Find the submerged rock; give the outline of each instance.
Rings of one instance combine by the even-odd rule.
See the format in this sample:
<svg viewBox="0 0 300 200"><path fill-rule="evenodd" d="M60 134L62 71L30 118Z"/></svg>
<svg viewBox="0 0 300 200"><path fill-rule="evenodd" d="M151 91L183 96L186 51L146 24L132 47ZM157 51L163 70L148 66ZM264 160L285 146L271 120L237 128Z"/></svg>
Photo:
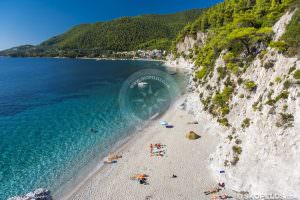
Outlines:
<svg viewBox="0 0 300 200"><path fill-rule="evenodd" d="M18 196L9 198L8 200L53 200L53 198L51 196L51 192L49 190L41 188L39 188L34 191L29 193L24 196Z"/></svg>

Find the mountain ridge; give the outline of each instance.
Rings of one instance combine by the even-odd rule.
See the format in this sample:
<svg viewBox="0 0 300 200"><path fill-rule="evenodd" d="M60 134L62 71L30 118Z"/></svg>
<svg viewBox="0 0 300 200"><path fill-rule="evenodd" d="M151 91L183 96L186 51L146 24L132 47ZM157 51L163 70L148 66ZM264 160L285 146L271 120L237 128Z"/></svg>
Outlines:
<svg viewBox="0 0 300 200"><path fill-rule="evenodd" d="M146 49L155 49L168 50L170 47L172 42L179 32L185 25L194 20L202 13L204 9L192 9L171 14L149 14L130 17L123 17L107 21L88 24L82 24L74 26L69 30L59 35L53 37L32 48L28 48L18 51L18 47L11 48L0 52L0 55L15 56L48 56L53 57L57 56L76 57L86 56L97 57L103 54L108 54L112 51L126 51L137 50L141 48Z"/></svg>

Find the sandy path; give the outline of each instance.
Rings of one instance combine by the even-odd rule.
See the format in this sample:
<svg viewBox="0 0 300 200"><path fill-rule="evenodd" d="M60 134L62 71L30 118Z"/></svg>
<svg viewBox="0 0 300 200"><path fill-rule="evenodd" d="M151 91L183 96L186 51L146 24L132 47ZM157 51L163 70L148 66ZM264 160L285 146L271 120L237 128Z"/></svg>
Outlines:
<svg viewBox="0 0 300 200"><path fill-rule="evenodd" d="M125 145L118 150L124 156L115 164L107 165L89 179L68 198L70 200L125 200L162 199L183 199L188 200L201 199L210 199L202 193L209 188L217 184L212 177L212 171L208 169L208 158L210 153L214 151L217 144L218 144L217 137L210 133L214 131L221 131L219 130L211 130L214 128L207 127L208 122L202 121L197 125L188 125L187 122L194 121L192 116L181 110L174 108L168 111L162 119L166 120L170 123L174 125L174 128L168 129L160 125L158 121L154 122L141 133L135 136ZM161 143L166 145L167 151L165 157L150 157L150 143ZM142 185L136 181L130 180L130 176L136 173L144 173L149 175L148 181L149 185ZM193 141L185 139L185 135L190 129L200 134L202 138ZM173 174L177 175L177 178L170 178Z"/></svg>

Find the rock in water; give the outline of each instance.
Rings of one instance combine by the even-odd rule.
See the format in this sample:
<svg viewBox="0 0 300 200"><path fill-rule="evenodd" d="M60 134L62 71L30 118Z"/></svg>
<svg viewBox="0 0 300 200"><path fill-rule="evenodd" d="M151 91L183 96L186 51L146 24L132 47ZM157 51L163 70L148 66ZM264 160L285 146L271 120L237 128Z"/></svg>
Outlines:
<svg viewBox="0 0 300 200"><path fill-rule="evenodd" d="M53 200L53 198L52 198L50 193L52 193L49 190L41 188L39 188L34 191L29 193L24 196L18 196L9 198L8 200Z"/></svg>

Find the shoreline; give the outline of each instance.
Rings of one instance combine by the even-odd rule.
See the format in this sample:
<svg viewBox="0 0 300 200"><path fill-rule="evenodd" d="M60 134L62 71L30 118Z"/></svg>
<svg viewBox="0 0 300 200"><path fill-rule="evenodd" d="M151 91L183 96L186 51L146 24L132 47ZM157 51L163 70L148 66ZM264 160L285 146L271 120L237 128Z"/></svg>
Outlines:
<svg viewBox="0 0 300 200"><path fill-rule="evenodd" d="M89 173L84 173L74 178L78 179L83 176L85 176L81 181L77 181L76 183L71 185L70 180L65 184L61 187L64 187L59 191L54 192L53 195L55 199L66 200L70 199L87 181L97 174L102 172L106 170L105 169L110 167L110 165L107 165L102 162L104 162L107 155L100 155L97 159L97 165L93 167L91 172ZM144 131L152 127L154 124L159 122L163 117L162 116L158 118L158 119L150 121L147 122L136 130L125 137L112 146L109 152L117 154L119 154L127 150L130 145L142 135ZM164 116L165 115L177 106L180 101L181 103L185 95L181 95L176 101L172 103L170 107L163 115ZM73 189L72 186L76 186ZM179 67L175 67L173 68L177 68ZM60 191L63 190L64 192Z"/></svg>
<svg viewBox="0 0 300 200"><path fill-rule="evenodd" d="M89 165L84 168L79 175L74 177L64 184L63 184L59 190L55 190L53 193L54 198L57 199L67 200L73 194L93 176L101 171L105 170L106 167L110 167L103 163L108 153L104 152ZM145 123L142 127L138 128L136 131L132 132L124 138L119 141L110 148L108 152L112 152L117 153L122 152L122 150L126 150L128 146L142 134L145 130L153 125L153 120ZM182 73L188 73L191 71L186 68L182 68L177 66L171 65L166 65L166 61L152 60L145 60L127 59L133 61L146 61L163 62L162 65L167 69L176 70L182 71ZM182 94L178 99L173 102L170 108L165 113L169 112L172 106L173 106L182 100L183 96ZM86 58L93 60L97 58ZM114 59L111 61L115 61L118 59ZM157 121L160 119L158 119L154 121Z"/></svg>
<svg viewBox="0 0 300 200"><path fill-rule="evenodd" d="M110 58L106 57L108 58L90 57L73 57L75 58L67 57L35 57L29 57L31 56L25 57L20 57L4 56L0 56L0 58L45 58L62 59L75 59L90 60L94 60L98 61L105 60L117 61L122 60L139 61L154 61L161 62L165 62L168 60L161 59L143 58Z"/></svg>
<svg viewBox="0 0 300 200"><path fill-rule="evenodd" d="M94 177L97 174L102 172L106 169L110 167L110 165L104 164L105 159L107 156L101 156L99 157L97 167L96 165L92 172L87 175L83 180L76 184L75 183L75 188L69 190L65 193L61 194L63 195L58 198L62 200L67 200L71 198L76 192L77 191L90 179ZM140 130L137 130L135 131L116 143L115 145L111 147L110 152L112 152L116 154L120 154L121 153L128 148L128 147L134 140L138 139L138 137L143 133L139 133ZM154 122L151 122L143 126L142 130L146 129ZM54 194L54 198L56 195L58 194ZM67 186L67 188L69 187L71 186Z"/></svg>
<svg viewBox="0 0 300 200"><path fill-rule="evenodd" d="M186 95L182 95L160 118L152 121L143 128L135 133L130 135L111 151L112 152L123 156L117 163L104 165L100 168L96 169L91 173L74 188L68 193L58 198L63 200L106 199L143 199L147 198L152 199L193 199L200 197L200 199L210 199L203 192L212 188L217 185L208 162L210 154L214 151L219 142L218 133L221 133L217 127L208 127L208 119L201 119L198 124L186 124L194 120L194 116L179 108L178 104L182 103ZM167 146L166 156L160 157L149 157L149 143L161 143ZM130 176L135 173L144 173L149 175L149 185L142 185L135 181L130 180ZM190 129L202 135L201 139L191 141L186 139L185 135ZM158 124L162 119L170 122L175 128L168 129ZM174 173L179 177L175 179L170 178ZM230 194L230 190L225 193ZM193 186L194 184L198 187Z"/></svg>

